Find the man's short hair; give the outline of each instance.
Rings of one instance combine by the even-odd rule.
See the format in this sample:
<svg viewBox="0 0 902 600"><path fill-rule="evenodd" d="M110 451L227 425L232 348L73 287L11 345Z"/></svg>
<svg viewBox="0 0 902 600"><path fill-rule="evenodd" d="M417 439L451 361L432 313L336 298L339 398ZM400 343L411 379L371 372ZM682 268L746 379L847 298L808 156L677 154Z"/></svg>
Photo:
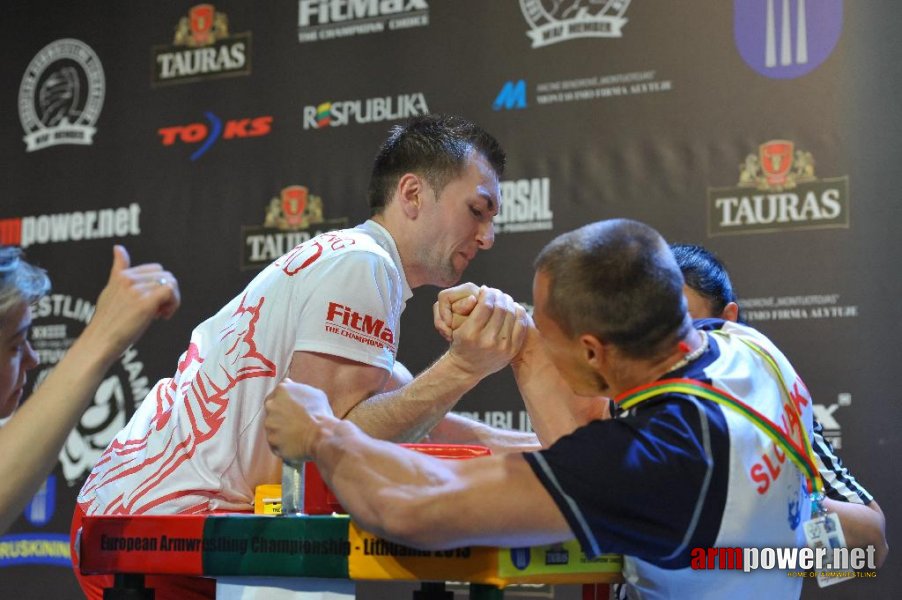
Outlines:
<svg viewBox="0 0 902 600"><path fill-rule="evenodd" d="M622 218L593 223L557 237L541 251L535 262L535 269L548 276L549 288L546 312L570 338L589 333L604 342L613 344L628 356L637 359L650 359L669 351L670 346L686 335L691 325L682 291L683 279L666 242L654 229L642 223Z"/></svg>
<svg viewBox="0 0 902 600"><path fill-rule="evenodd" d="M686 285L691 288L709 303L713 312L718 315L722 314L728 303L737 301L729 275L723 263L711 252L700 245L686 244L671 244L670 248L683 275Z"/></svg>
<svg viewBox="0 0 902 600"><path fill-rule="evenodd" d="M50 281L45 271L26 262L22 250L14 246L0 246L0 325L1 327L8 314L14 307L23 302L30 304L36 301L48 293L50 288Z"/></svg>
<svg viewBox="0 0 902 600"><path fill-rule="evenodd" d="M404 123L393 127L388 138L381 147L374 161L368 192L369 203L372 214L380 213L390 200L399 179L406 173L416 173L425 177L437 196L449 181L463 172L471 151L479 152L488 162L499 178L503 173L506 158L503 150L495 138L479 126L461 117L445 115L427 115L412 118Z"/></svg>

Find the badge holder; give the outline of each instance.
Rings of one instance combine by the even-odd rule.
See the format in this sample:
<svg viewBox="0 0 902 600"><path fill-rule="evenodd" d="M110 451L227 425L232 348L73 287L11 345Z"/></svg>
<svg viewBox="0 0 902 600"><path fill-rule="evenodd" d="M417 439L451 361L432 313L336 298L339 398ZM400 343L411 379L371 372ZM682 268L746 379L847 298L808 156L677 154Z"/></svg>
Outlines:
<svg viewBox="0 0 902 600"><path fill-rule="evenodd" d="M846 547L846 540L837 514L827 512L823 505L824 493L812 494L812 518L802 524L807 544L816 551L820 549L826 549L825 562L823 569L817 572L816 577L819 587L827 587L856 577L853 571L849 571L850 575L836 576L840 571L834 569L833 560L833 552L834 548ZM824 572L829 572L832 576L826 576Z"/></svg>

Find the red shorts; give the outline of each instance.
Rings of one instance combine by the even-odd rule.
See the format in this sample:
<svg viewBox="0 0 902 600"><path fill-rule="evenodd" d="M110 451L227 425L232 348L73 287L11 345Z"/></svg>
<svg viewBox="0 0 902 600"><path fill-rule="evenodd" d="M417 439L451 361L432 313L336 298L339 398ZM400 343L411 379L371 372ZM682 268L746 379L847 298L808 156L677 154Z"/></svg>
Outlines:
<svg viewBox="0 0 902 600"><path fill-rule="evenodd" d="M155 600L210 600L216 597L216 580L211 578L169 575L146 575L144 585L155 590ZM82 575L78 563L78 558L74 550L74 542L82 521L84 514L80 507L76 506L73 517L70 533L70 551L75 575L86 597L90 600L103 600L103 589L113 587L114 575Z"/></svg>

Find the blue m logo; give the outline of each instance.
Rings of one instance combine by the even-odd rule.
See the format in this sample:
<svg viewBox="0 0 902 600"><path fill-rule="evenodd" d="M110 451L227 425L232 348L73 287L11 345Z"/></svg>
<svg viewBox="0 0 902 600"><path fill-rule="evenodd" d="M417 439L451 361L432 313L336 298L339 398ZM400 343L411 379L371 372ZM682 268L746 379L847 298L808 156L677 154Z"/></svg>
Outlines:
<svg viewBox="0 0 902 600"><path fill-rule="evenodd" d="M526 108L527 104L526 97L526 81L521 79L515 82L511 81L506 82L493 103L493 110L503 110L521 109Z"/></svg>

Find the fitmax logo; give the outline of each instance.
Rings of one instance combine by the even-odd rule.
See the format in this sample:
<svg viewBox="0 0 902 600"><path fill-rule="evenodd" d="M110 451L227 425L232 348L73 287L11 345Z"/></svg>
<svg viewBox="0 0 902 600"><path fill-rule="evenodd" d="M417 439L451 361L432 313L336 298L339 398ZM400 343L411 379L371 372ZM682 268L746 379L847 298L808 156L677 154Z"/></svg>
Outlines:
<svg viewBox="0 0 902 600"><path fill-rule="evenodd" d="M172 146L178 141L189 144L201 144L189 157L193 162L208 151L218 139L228 140L242 138L265 136L271 132L273 116L262 116L251 118L232 119L224 122L210 111L203 113L209 124L195 123L160 128L158 132L161 137L161 143L165 146Z"/></svg>
<svg viewBox="0 0 902 600"><path fill-rule="evenodd" d="M516 81L510 81L506 82L496 98L492 106L493 110L497 111L502 110L510 110L523 109L527 107L526 83L524 79Z"/></svg>

